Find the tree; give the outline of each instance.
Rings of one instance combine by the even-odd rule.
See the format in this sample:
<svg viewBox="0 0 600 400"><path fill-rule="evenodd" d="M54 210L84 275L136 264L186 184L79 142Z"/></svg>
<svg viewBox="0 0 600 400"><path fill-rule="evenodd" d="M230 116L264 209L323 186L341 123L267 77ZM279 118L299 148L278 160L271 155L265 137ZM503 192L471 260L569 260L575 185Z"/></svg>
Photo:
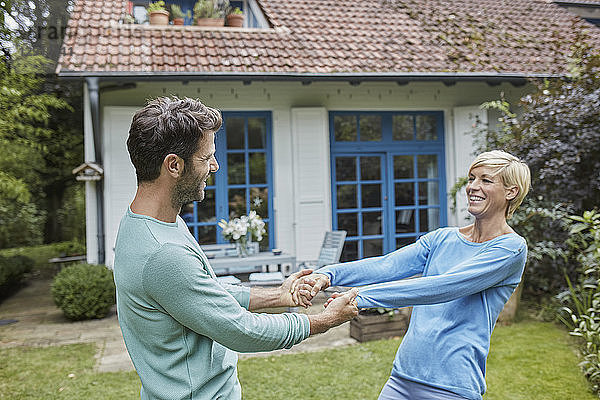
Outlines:
<svg viewBox="0 0 600 400"><path fill-rule="evenodd" d="M564 219L569 214L582 214L584 210L597 207L600 199L600 98L600 54L582 42L574 47L570 65L570 75L563 78L533 82L536 88L533 93L522 98L519 105L511 105L504 98L484 104L483 108L500 111L499 129L484 129L476 134L480 150L503 149L526 161L532 172L532 189L524 204L516 214L512 222L513 227L527 238L530 248L530 255L525 277L526 288L529 292L555 294L565 286L564 272L574 281L579 270L570 249L566 245L568 237Z"/></svg>
<svg viewBox="0 0 600 400"><path fill-rule="evenodd" d="M4 60L0 65L0 145L5 151L0 154L0 187L2 191L0 201L0 221L3 228L0 240L0 247L15 245L32 244L38 242L41 235L32 232L44 232L40 225L43 225L45 215L43 203L47 186L63 175L53 170L52 161L62 155L69 159L64 150L57 149L64 145L67 150L73 146L64 144L56 128L60 126L60 120L53 119L53 112L72 110L67 102L50 93L43 93L42 88L44 81L38 74L47 62L42 56L30 56L22 57L17 55L11 60Z"/></svg>
<svg viewBox="0 0 600 400"><path fill-rule="evenodd" d="M6 114L6 118L0 116L0 139L7 152L0 154L0 170L19 178L27 187L31 194L31 201L46 215L44 227L37 226L44 233L45 242L72 239L74 232L82 233L81 229L70 227L65 228L65 223L84 226L84 220L74 220L71 215L81 216L80 207L81 188L72 177L71 170L83 161L82 83L58 81L54 73L68 18L68 13L74 1L42 0L33 1L13 0L0 3L4 8L0 22L0 41L4 55L0 75L7 92L3 92L0 102L0 113ZM29 99L19 108L13 106L25 99ZM26 116L22 120L14 114ZM30 167L23 170L23 162ZM10 30L6 25L10 19Z"/></svg>

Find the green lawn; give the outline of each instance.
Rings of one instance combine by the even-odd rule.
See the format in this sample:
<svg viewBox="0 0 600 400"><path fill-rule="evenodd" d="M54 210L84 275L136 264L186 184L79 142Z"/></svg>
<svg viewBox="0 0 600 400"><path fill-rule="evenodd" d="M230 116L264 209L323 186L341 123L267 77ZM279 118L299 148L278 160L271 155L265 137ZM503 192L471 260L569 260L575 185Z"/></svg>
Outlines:
<svg viewBox="0 0 600 400"><path fill-rule="evenodd" d="M349 399L376 399L380 389L387 379L399 340L384 340L321 352L263 357L240 360L239 373L245 400L262 400L292 398L305 399L329 399L333 397ZM572 340L564 330L550 323L523 321L508 327L497 327L493 337L487 376L489 388L485 400L555 400L578 400L595 399L578 369ZM93 371L95 347L87 343L60 347L0 349L0 399L139 399L139 381L135 373L97 373Z"/></svg>

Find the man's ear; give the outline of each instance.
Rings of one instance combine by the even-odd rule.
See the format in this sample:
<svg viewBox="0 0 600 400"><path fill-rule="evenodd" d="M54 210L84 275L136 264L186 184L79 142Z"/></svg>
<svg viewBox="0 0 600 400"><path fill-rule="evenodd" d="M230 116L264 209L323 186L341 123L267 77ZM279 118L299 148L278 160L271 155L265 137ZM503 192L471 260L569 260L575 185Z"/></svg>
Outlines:
<svg viewBox="0 0 600 400"><path fill-rule="evenodd" d="M519 193L519 189L517 186L513 186L509 188L508 188L506 192L506 196L505 197L507 201L510 201L517 197Z"/></svg>
<svg viewBox="0 0 600 400"><path fill-rule="evenodd" d="M178 178L182 176L184 169L184 160L176 154L171 153L165 156L162 166L167 174L174 178Z"/></svg>

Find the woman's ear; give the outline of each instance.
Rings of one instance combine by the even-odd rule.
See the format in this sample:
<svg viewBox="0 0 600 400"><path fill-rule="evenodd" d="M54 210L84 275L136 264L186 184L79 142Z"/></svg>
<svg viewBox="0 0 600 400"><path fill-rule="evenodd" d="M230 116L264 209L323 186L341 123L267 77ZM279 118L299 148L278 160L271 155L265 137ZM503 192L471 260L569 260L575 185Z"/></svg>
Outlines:
<svg viewBox="0 0 600 400"><path fill-rule="evenodd" d="M184 160L180 157L175 154L169 154L164 158L162 167L163 166L167 174L174 178L179 178L183 174L184 164Z"/></svg>
<svg viewBox="0 0 600 400"><path fill-rule="evenodd" d="M507 201L510 201L517 197L519 193L519 188L516 186L512 186L506 190L506 195L505 197Z"/></svg>

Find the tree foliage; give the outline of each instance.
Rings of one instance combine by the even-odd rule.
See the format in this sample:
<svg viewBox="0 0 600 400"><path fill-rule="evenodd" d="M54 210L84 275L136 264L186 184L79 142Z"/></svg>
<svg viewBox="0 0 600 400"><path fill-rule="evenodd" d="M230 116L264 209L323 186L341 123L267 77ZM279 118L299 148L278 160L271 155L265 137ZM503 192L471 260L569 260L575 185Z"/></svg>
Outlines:
<svg viewBox="0 0 600 400"><path fill-rule="evenodd" d="M3 9L0 25L0 44L4 53L0 65L0 145L4 150L0 155L0 171L15 178L26 187L30 195L30 211L34 209L33 219L40 237L46 242L75 239L72 235L80 235L83 230L76 227L77 223L84 227L84 219L77 221L72 217L81 218L80 206L81 190L70 190L76 183L70 171L83 161L83 127L81 111L82 98L81 83L58 81L54 73L72 1L44 0L13 0L0 2ZM69 229L62 229L65 221L69 223ZM27 244L16 241L5 245ZM74 193L77 199L65 197Z"/></svg>
<svg viewBox="0 0 600 400"><path fill-rule="evenodd" d="M532 189L527 199L512 221L513 227L527 238L530 248L530 255L525 277L525 289L536 294L542 293L555 294L565 286L564 274L575 280L578 270L572 250L566 244L568 233L565 227L565 217L570 214L581 214L583 210L597 207L600 196L600 54L584 44L579 44L574 48L570 66L571 74L566 77L533 82L537 90L522 98L520 104L510 104L504 98L484 104L483 108L500 111L499 129L482 129L476 136L480 150L503 149L526 161L532 171Z"/></svg>

